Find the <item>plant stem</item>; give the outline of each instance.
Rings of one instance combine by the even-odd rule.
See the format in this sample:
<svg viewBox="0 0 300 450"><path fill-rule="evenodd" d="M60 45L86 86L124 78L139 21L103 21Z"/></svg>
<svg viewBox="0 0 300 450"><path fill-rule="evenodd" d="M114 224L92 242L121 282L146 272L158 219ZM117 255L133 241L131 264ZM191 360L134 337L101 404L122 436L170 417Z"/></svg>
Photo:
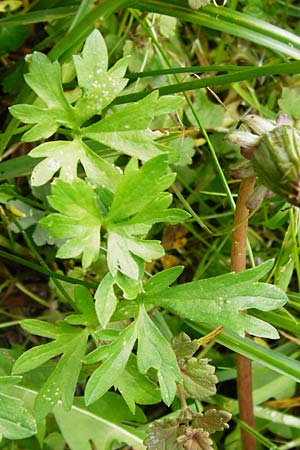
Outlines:
<svg viewBox="0 0 300 450"><path fill-rule="evenodd" d="M235 272L239 272L246 269L247 239L247 235L248 223L247 218L249 214L249 210L246 206L246 202L253 189L255 182L255 176L241 181L237 201L234 221L235 227L233 232L232 241L231 264L231 270ZM252 401L252 383L251 360L241 355L237 355L237 386L239 406L240 418L244 422L254 429L253 399ZM243 450L255 450L256 447L255 438L242 428L241 433Z"/></svg>

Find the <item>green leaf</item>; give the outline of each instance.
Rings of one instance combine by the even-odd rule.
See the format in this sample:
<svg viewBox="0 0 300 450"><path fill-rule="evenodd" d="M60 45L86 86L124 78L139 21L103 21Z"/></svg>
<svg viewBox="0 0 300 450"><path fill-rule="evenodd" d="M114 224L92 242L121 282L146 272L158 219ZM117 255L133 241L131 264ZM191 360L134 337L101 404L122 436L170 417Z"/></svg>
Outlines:
<svg viewBox="0 0 300 450"><path fill-rule="evenodd" d="M250 308L267 311L283 306L287 300L286 294L274 285L254 282L263 276L270 265L268 264L260 268L251 269L240 273L232 273L168 288L160 292L147 293L140 296L140 301L160 306L182 317L198 322L206 322L225 326L242 335L246 332L263 337L278 338L278 334L274 327L243 312L243 310Z"/></svg>
<svg viewBox="0 0 300 450"><path fill-rule="evenodd" d="M118 170L91 150L82 142L77 139L72 141L56 141L43 143L31 151L29 155L34 158L47 158L36 165L31 174L31 182L33 186L40 186L51 180L54 175L59 171L59 178L64 181L69 183L77 179L77 167L80 161L85 171L87 177L111 189L115 189L120 174Z"/></svg>
<svg viewBox="0 0 300 450"><path fill-rule="evenodd" d="M160 155L148 161L138 170L137 160L132 159L127 166L118 186L108 214L105 219L108 234L107 251L108 249L107 260L110 272L114 277L119 271L125 275L136 280L140 279L141 260L149 262L164 255L164 250L158 241L143 240L139 237L146 234L154 223L167 220L174 223L189 217L186 212L174 209L167 209L171 202L171 196L161 191L168 188L174 179L175 174L166 173L167 163L165 155Z"/></svg>
<svg viewBox="0 0 300 450"><path fill-rule="evenodd" d="M199 341L195 339L193 341L186 333L182 332L181 333L173 338L171 342L172 346L177 358L180 359L184 358L187 359L192 358L195 352L199 349L200 345Z"/></svg>
<svg viewBox="0 0 300 450"><path fill-rule="evenodd" d="M161 192L169 187L174 180L176 174L166 175L168 164L166 156L162 155L147 161L139 170L136 159L132 159L127 166L118 186L107 218L108 222L119 222L139 212L153 201Z"/></svg>
<svg viewBox="0 0 300 450"><path fill-rule="evenodd" d="M109 271L102 280L97 289L95 295L95 306L97 317L101 326L105 328L110 320L112 315L116 309L117 303L117 298L114 292L113 286L116 282Z"/></svg>
<svg viewBox="0 0 300 450"><path fill-rule="evenodd" d="M0 434L1 434L8 439L15 440L20 439L24 439L34 435L37 431L36 421L32 415L24 406L22 400L5 394L0 391Z"/></svg>
<svg viewBox="0 0 300 450"><path fill-rule="evenodd" d="M24 134L23 139L28 142L39 139L49 137L62 125L72 129L75 120L73 109L65 97L62 86L60 65L57 61L51 62L46 55L35 51L30 57L29 72L25 77L26 82L37 95L44 104L42 108L30 105L15 105L10 108L11 114L25 123L37 123L34 127Z"/></svg>
<svg viewBox="0 0 300 450"><path fill-rule="evenodd" d="M217 377L214 375L215 367L208 364L208 359L198 359L193 357L188 359L185 363L181 365L181 371L183 379L183 384L186 395L191 398L196 399L200 401L215 394L216 392L216 384L218 381Z"/></svg>
<svg viewBox="0 0 300 450"><path fill-rule="evenodd" d="M131 354L126 366L124 370L114 384L115 388L119 390L132 413L134 414L136 407L135 403L147 405L154 404L160 402L161 396L157 386L144 375L140 373L137 367L136 356Z"/></svg>
<svg viewBox="0 0 300 450"><path fill-rule="evenodd" d="M88 333L87 329L74 328L69 325L60 323L60 332L53 342L35 347L22 354L18 360L14 363L13 372L16 374L26 372L40 366L50 359L58 355L63 354L55 368L48 379L39 392L36 400L37 418L41 419L49 413L60 399L64 407L67 411L71 408L76 385L82 361L86 348ZM27 320L25 323L25 327L45 333L43 327L38 323L33 323ZM45 331L48 332L47 325Z"/></svg>
<svg viewBox="0 0 300 450"><path fill-rule="evenodd" d="M120 230L116 227L110 227L108 230L108 239L107 248L108 252L107 257L107 264L112 275L115 276L119 269L123 274L136 280L138 280L141 276L141 266L139 260L134 256L136 256L145 261L150 262L154 259L156 259L164 255L164 250L158 241L141 239L127 235L122 229Z"/></svg>
<svg viewBox="0 0 300 450"><path fill-rule="evenodd" d="M78 84L83 90L83 96L76 104L75 109L76 113L79 118L79 123L83 123L95 114L100 114L103 109L112 102L125 87L129 80L123 78L127 68L128 58L124 58L120 60L108 71L108 56L105 41L98 30L94 30L87 39L82 52L82 56L75 55L73 58L77 74Z"/></svg>
<svg viewBox="0 0 300 450"><path fill-rule="evenodd" d="M158 93L154 92L135 103L127 105L102 120L87 127L82 130L83 136L95 140L112 148L117 151L142 160L147 160L162 153L171 150L153 142L162 135L159 131L152 132L149 128L150 124L155 116L175 111L182 103L182 99L178 97L169 97L158 99Z"/></svg>
<svg viewBox="0 0 300 450"><path fill-rule="evenodd" d="M220 105L215 104L210 101L207 96L205 89L199 89L195 95L195 98L193 106L197 114L200 118L202 124L205 129L214 129L223 125L224 117L224 108ZM199 126L191 110L187 109L186 113L189 120L191 124L195 127Z"/></svg>
<svg viewBox="0 0 300 450"><path fill-rule="evenodd" d="M68 240L58 249L57 257L62 258L73 258L82 255L82 262L84 269L98 258L100 246L100 232L102 221L102 217L96 202L96 197L92 188L82 180L79 179L69 184L58 179L52 186L52 194L48 199L52 207L61 212L61 214L51 214L40 221L41 225L47 229L51 237L56 238L65 238Z"/></svg>
<svg viewBox="0 0 300 450"><path fill-rule="evenodd" d="M291 89L287 87L284 87L282 91L281 97L278 101L278 103L282 112L288 114L291 118L296 120L300 119L300 90L298 89Z"/></svg>
<svg viewBox="0 0 300 450"><path fill-rule="evenodd" d="M50 376L40 390L37 396L35 404L36 416L40 421L42 419L51 411L60 399L64 408L67 412L71 409L80 371L83 357L86 351L88 332L86 329L77 329L73 336L65 335L65 340L63 350L63 354Z"/></svg>
<svg viewBox="0 0 300 450"><path fill-rule="evenodd" d="M24 319L26 320L22 320L21 324L22 328L31 333L35 335L41 336L53 339L56 339L61 333L61 332L57 326L51 323L47 323L47 322L35 319Z"/></svg>
<svg viewBox="0 0 300 450"><path fill-rule="evenodd" d="M88 289L84 286L76 285L74 291L75 303L75 307L78 313L69 315L65 318L65 322L75 325L83 325L88 327L93 330L98 327L98 322L95 310L95 306L92 295Z"/></svg>
<svg viewBox="0 0 300 450"><path fill-rule="evenodd" d="M109 392L91 406L85 406L81 398L76 399L70 412L65 412L61 406L57 405L54 411L55 418L61 431L63 434L68 445L71 450L86 450L90 447L92 442L97 449L106 450L111 450L116 442L125 443L138 450L145 449L142 442L144 434L131 426L124 425L124 421L130 422L137 421L144 422L145 418L141 410L137 408L135 415L131 414L121 396L115 393Z"/></svg>
<svg viewBox="0 0 300 450"><path fill-rule="evenodd" d="M12 52L17 51L22 45L25 40L29 34L29 27L20 25L10 26L6 26L1 23L0 34L0 56L5 56Z"/></svg>
<svg viewBox="0 0 300 450"><path fill-rule="evenodd" d="M87 383L85 393L85 400L87 405L91 404L107 392L114 384L124 369L126 365L135 342L137 337L137 326L136 322L134 322L124 330L115 341L111 347L107 358L92 374Z"/></svg>
<svg viewBox="0 0 300 450"><path fill-rule="evenodd" d="M174 398L176 391L176 383L182 380L174 353L169 342L165 339L158 329L149 317L143 305L141 305L137 321L138 327L137 326L138 341L137 362L139 370L142 374L146 374L149 369L153 368L157 370L158 379L163 401L168 405L170 405Z"/></svg>
<svg viewBox="0 0 300 450"><path fill-rule="evenodd" d="M144 289L146 293L157 291L160 291L164 289L169 287L181 274L183 271L184 267L182 266L176 266L171 268L170 268L157 273L150 278L144 286Z"/></svg>
<svg viewBox="0 0 300 450"><path fill-rule="evenodd" d="M300 383L300 362L291 357L285 355L278 351L272 350L261 345L246 337L241 337L237 334L229 330L225 330L215 338L216 342L237 353L239 353L252 360L256 361L278 373ZM213 327L203 323L197 324L190 321L189 326L202 334L206 334L213 331Z"/></svg>

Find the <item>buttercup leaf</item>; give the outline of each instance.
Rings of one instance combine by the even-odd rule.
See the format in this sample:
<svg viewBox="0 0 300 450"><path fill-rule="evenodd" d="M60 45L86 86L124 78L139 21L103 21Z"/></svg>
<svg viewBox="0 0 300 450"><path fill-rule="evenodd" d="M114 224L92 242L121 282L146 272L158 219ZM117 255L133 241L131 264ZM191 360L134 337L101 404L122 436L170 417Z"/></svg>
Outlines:
<svg viewBox="0 0 300 450"><path fill-rule="evenodd" d="M229 328L242 335L247 331L255 335L271 338L278 338L278 333L274 327L243 312L244 309L251 308L267 311L281 307L286 303L287 297L277 286L255 282L265 274L265 269L270 266L266 262L264 266L238 273L232 273L168 288L160 292L147 293L140 296L140 301L163 307L184 318L200 322L204 321Z"/></svg>
<svg viewBox="0 0 300 450"><path fill-rule="evenodd" d="M49 203L62 214L51 214L39 222L49 231L51 237L67 238L67 240L58 251L57 256L61 258L70 258L82 255L82 259L83 267L88 267L92 262L96 260L99 254L100 244L100 232L102 221L102 217L96 202L96 197L92 188L82 180L79 179L69 184L59 180L52 186L52 194L49 198Z"/></svg>
<svg viewBox="0 0 300 450"><path fill-rule="evenodd" d="M184 363L181 367L181 371L183 379L183 384L185 392L188 397L194 398L200 401L207 397L214 395L216 392L216 383L218 382L217 378L214 374L215 371L215 367L208 364L208 359L199 359L192 357Z"/></svg>
<svg viewBox="0 0 300 450"><path fill-rule="evenodd" d="M174 398L176 391L176 383L181 381L181 377L176 360L175 355L169 343L150 319L143 306L141 306L138 318L138 327L137 331L138 335L138 342L137 361L138 367L141 372L146 374L148 370L152 367L157 370L158 378L163 401L168 405L170 405Z"/></svg>
<svg viewBox="0 0 300 450"><path fill-rule="evenodd" d="M210 434L212 434L218 431L222 431L229 428L228 422L231 418L231 414L225 411L213 409L210 409L203 412L205 413L198 413L194 415L192 419L192 423L193 427L202 429Z"/></svg>

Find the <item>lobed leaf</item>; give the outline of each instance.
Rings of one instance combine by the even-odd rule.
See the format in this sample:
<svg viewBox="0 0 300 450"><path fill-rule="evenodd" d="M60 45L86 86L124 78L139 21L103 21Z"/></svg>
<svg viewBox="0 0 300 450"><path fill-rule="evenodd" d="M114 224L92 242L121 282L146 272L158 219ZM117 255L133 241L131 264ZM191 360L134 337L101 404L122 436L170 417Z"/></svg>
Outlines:
<svg viewBox="0 0 300 450"><path fill-rule="evenodd" d="M137 332L138 341L137 360L138 367L141 373L146 374L149 369L152 368L156 369L162 397L163 401L168 405L170 405L174 398L176 391L176 383L182 380L178 367L175 355L169 343L164 337L149 317L143 305L141 305L137 321L138 325Z"/></svg>
<svg viewBox="0 0 300 450"><path fill-rule="evenodd" d="M85 400L87 405L91 404L107 392L114 384L124 369L126 365L135 342L137 337L137 326L136 322L134 322L122 332L111 348L111 351L107 358L92 374L87 383L85 391Z"/></svg>
<svg viewBox="0 0 300 450"><path fill-rule="evenodd" d="M243 312L247 308L255 308L264 311L275 309L284 305L287 300L285 293L275 286L262 283L256 283L257 278L262 276L269 265L259 268L252 269L239 273L232 273L168 288L160 292L147 293L140 296L140 301L163 307L182 317L198 322L207 322L225 326L242 335L246 332L263 337L278 338L278 334L275 328L270 325Z"/></svg>

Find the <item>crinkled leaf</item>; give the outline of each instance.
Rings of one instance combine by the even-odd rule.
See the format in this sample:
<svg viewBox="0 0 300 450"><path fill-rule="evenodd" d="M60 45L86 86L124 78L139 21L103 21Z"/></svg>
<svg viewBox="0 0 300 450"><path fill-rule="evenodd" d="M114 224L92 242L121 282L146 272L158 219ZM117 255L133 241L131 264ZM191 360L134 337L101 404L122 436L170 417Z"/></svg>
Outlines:
<svg viewBox="0 0 300 450"><path fill-rule="evenodd" d="M131 354L127 364L124 370L117 380L115 381L114 386L119 390L132 413L134 414L136 407L135 403L148 405L157 403L161 400L161 396L156 384L149 380L149 378L141 374L138 369L135 355Z"/></svg>
<svg viewBox="0 0 300 450"><path fill-rule="evenodd" d="M195 339L193 341L186 333L182 332L181 333L174 337L172 340L171 344L177 358L184 358L188 359L192 357L197 350L199 349L200 345L199 341Z"/></svg>
<svg viewBox="0 0 300 450"><path fill-rule="evenodd" d="M203 412L205 413L198 413L193 416L192 421L192 426L195 428L200 428L206 431L210 434L212 434L218 431L222 431L229 428L228 422L231 418L232 415L226 411L213 409L210 409Z"/></svg>
<svg viewBox="0 0 300 450"><path fill-rule="evenodd" d="M102 280L99 285L96 291L95 296L95 307L98 320L101 325L105 328L110 320L113 313L114 313L117 303L117 298L114 292L114 287L115 281L110 272L108 272Z"/></svg>
<svg viewBox="0 0 300 450"><path fill-rule="evenodd" d="M275 328L270 325L243 312L246 308L255 308L264 311L272 310L283 306L287 300L285 293L275 286L264 283L256 283L257 279L263 277L270 268L270 263L268 262L256 268L237 273L232 273L168 288L160 292L147 293L139 297L141 301L162 307L182 317L198 322L207 322L227 327L242 335L246 332L263 337L278 338L278 334Z"/></svg>
<svg viewBox="0 0 300 450"><path fill-rule="evenodd" d="M178 442L183 444L185 450L213 450L212 444L213 444L212 440L209 437L209 433L201 429L190 428L186 428L183 434L178 438Z"/></svg>
<svg viewBox="0 0 300 450"><path fill-rule="evenodd" d="M208 364L208 359L199 359L192 357L185 362L182 366L181 371L183 379L183 384L185 392L188 397L196 399L202 401L203 399L213 395L216 393L216 384L218 381L217 377L214 375L215 367Z"/></svg>
<svg viewBox="0 0 300 450"><path fill-rule="evenodd" d="M23 439L27 438L34 435L37 431L37 427L36 422L34 418L30 412L24 407L22 400L5 394L0 391L0 434L7 438L12 440Z"/></svg>
<svg viewBox="0 0 300 450"><path fill-rule="evenodd" d="M178 443L177 438L179 430L179 424L174 420L165 420L162 422L156 422L147 430L148 437L143 441L146 446L147 450L183 450L184 448L182 444Z"/></svg>
<svg viewBox="0 0 300 450"><path fill-rule="evenodd" d="M56 141L43 143L31 151L29 155L34 158L46 158L35 166L32 172L31 179L32 186L40 186L51 180L55 173L59 171L59 176L63 181L70 182L77 179L77 167L80 161L85 171L87 176L92 179L109 188L114 189L120 174L117 169L89 149L85 144L78 140L71 141Z"/></svg>
<svg viewBox="0 0 300 450"><path fill-rule="evenodd" d="M158 379L163 401L168 405L170 405L174 398L176 391L176 383L181 381L182 378L179 371L175 355L169 343L164 337L149 317L143 305L140 308L137 324L138 322L138 327L137 331L138 335L138 342L137 361L138 367L141 373L146 374L149 369L153 368L157 370Z"/></svg>
<svg viewBox="0 0 300 450"><path fill-rule="evenodd" d="M68 184L58 179L52 187L52 195L48 197L50 205L62 214L52 214L41 220L41 224L48 230L51 237L56 238L66 238L67 240L58 250L57 257L62 258L72 258L82 255L82 262L84 269L98 258L100 246L100 232L102 221L102 217L98 208L94 191L87 183L80 179Z"/></svg>
<svg viewBox="0 0 300 450"><path fill-rule="evenodd" d="M153 132L149 128L150 124L155 116L176 110L182 102L182 98L173 96L158 99L158 93L154 92L135 103L124 106L116 112L106 117L102 120L83 129L83 135L89 138L100 142L120 152L143 160L147 160L170 149L164 147L154 142L162 134L158 131Z"/></svg>
<svg viewBox="0 0 300 450"><path fill-rule="evenodd" d="M85 393L85 398L86 404L90 404L98 399L112 387L124 369L126 365L135 342L137 337L137 326L136 322L134 322L122 332L112 345L107 359L93 372L87 383Z"/></svg>

